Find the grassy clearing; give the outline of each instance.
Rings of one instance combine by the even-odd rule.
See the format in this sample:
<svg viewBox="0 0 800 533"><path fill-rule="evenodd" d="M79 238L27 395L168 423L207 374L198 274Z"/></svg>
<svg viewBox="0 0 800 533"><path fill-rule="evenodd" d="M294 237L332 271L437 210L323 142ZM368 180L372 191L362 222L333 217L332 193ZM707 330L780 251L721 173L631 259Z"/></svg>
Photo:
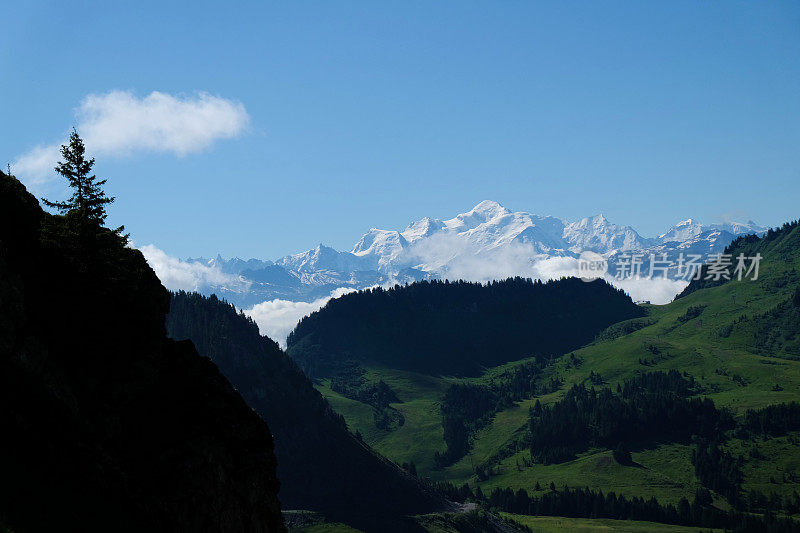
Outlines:
<svg viewBox="0 0 800 533"><path fill-rule="evenodd" d="M342 523L328 521L328 519L316 512L304 510L284 510L283 513L287 527L288 533L360 533L360 531Z"/></svg>
<svg viewBox="0 0 800 533"><path fill-rule="evenodd" d="M518 402L516 406L498 413L489 425L481 429L476 436L472 450L469 454L453 465L444 469L430 472L430 477L439 480L448 480L453 483L460 484L467 482L474 476L474 466L485 463L497 450L514 437L515 433L527 426L528 413L535 400L527 400L522 402Z"/></svg>
<svg viewBox="0 0 800 533"><path fill-rule="evenodd" d="M338 523L321 523L297 528L288 528L289 533L360 533L360 531L344 524Z"/></svg>
<svg viewBox="0 0 800 533"><path fill-rule="evenodd" d="M379 430L375 425L371 407L360 402L346 398L332 391L326 381L316 385L317 389L328 399L334 409L344 416L350 429L360 431L365 441L384 456L398 463L413 461L420 472L426 474L433 471L433 463L434 451L445 451L439 406L439 401L449 380L416 373L375 367L367 367L366 378L370 381L382 380L394 390L401 402L390 405L401 412L405 419L404 425L391 431Z"/></svg>
<svg viewBox="0 0 800 533"><path fill-rule="evenodd" d="M710 530L700 528L662 524L650 522L602 519L591 519L556 517L538 517L501 513L502 516L528 527L535 533L544 533L569 531L574 532L597 533L606 532L635 533L660 533L696 533L701 531L706 532Z"/></svg>
<svg viewBox="0 0 800 533"><path fill-rule="evenodd" d="M743 487L744 491L757 490L768 496L774 492L784 498L791 496L795 492L800 492L800 454L798 454L798 445L790 442L791 438L795 443L800 437L800 433L795 433L791 436L787 436L765 440L758 438L754 438L748 441L732 440L726 445L726 449L735 456L742 455L748 458L748 462L743 467L744 480ZM750 452L756 448L763 459L754 459L750 457Z"/></svg>
<svg viewBox="0 0 800 533"><path fill-rule="evenodd" d="M521 452L503 461L499 467L499 473L482 482L476 482L486 494L495 488L525 489L531 495L548 491L551 481L559 489L565 486L576 487L588 487L594 490L647 498L654 497L664 504L678 502L682 497L692 495L699 485L694 478L688 447L679 445L665 445L652 450L632 453L637 466L623 466L614 461L611 452L606 450L588 452L571 461L549 465L538 464L528 467L516 466L522 463L522 456L528 452ZM538 482L541 490L537 492L535 488Z"/></svg>

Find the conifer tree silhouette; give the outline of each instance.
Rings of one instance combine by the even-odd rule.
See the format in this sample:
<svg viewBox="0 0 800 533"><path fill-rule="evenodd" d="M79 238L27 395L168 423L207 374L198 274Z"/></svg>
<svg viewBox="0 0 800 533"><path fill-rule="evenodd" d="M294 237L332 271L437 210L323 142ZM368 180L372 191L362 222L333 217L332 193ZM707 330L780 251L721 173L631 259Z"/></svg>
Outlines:
<svg viewBox="0 0 800 533"><path fill-rule="evenodd" d="M116 198L107 196L102 188L107 180L98 180L91 172L95 162L94 158L86 159L84 142L73 127L69 142L61 146L61 153L64 160L59 162L55 167L55 171L66 179L73 192L68 200L61 202L55 202L43 199L44 203L49 207L57 209L64 215L76 215L81 223L90 222L101 226L107 217L106 205L113 203Z"/></svg>

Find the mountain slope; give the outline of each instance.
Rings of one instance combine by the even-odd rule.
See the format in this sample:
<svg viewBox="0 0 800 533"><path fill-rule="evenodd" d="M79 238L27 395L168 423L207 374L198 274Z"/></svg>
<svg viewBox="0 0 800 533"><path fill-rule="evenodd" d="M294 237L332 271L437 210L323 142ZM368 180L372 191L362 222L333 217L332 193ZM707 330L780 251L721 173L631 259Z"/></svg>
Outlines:
<svg viewBox="0 0 800 533"><path fill-rule="evenodd" d="M176 339L192 339L200 353L215 362L253 409L267 421L274 434L279 476L282 482L281 497L284 507L310 509L351 522L379 520L385 528L391 517L428 512L442 507L444 502L413 478L375 453L349 433L341 417L335 414L294 362L283 353L275 342L260 335L255 324L228 304L215 298L180 292L172 295L167 325L170 336Z"/></svg>
<svg viewBox="0 0 800 533"><path fill-rule="evenodd" d="M697 381L696 395L711 398L718 408L729 408L741 425L748 410L800 400L800 354L796 353L796 340L800 332L795 294L800 294L800 230L796 223L768 233L764 238L745 237L729 246L730 254L763 254L759 280L731 281L711 286L699 281L685 296L666 306L649 306L648 322L637 328L616 327L591 344L556 362L551 375L564 383L558 391L537 398L545 405L559 401L571 386L584 384L614 391L617 384L649 372L676 370ZM580 483L596 490L614 490L617 494L655 496L661 501L677 503L682 496L690 499L703 482L694 472L691 445L639 442L633 449L633 461L645 468L635 469L615 463L609 450L595 449L578 455L578 459L552 464L520 464L531 456L523 443L516 453L498 453L523 441L528 419L526 410L536 402L532 399L497 415L496 420L475 438L475 455L445 470L441 475L456 483L476 478L470 461L493 473L477 483L486 491L496 488L528 489L538 482L544 486L552 480L558 485ZM742 491L777 495L778 501L789 502L800 486L794 472L800 464L799 426L784 436L754 435L744 438L729 436L723 448L742 460Z"/></svg>
<svg viewBox="0 0 800 533"><path fill-rule="evenodd" d="M454 384L490 390L510 381L533 361L526 359L487 370L482 376L465 379L441 378L367 365L367 378L373 382L383 381L396 392L400 401L389 405L406 416L403 427L382 429L369 414L371 406L333 390L328 379L317 385L336 409L376 447L397 462L415 461L417 470L431 478L478 487L487 495L496 489L524 490L533 497L543 497L577 486L628 497L656 498L661 505L686 506L704 487L710 491L714 508L729 509L731 495L743 511L774 516L785 514L800 515L800 482L796 473L800 468L800 424L789 403L800 401L800 225L794 222L760 237L744 237L733 242L727 251L733 255L762 255L758 279L717 283L695 282L681 299L665 306L643 306L648 316L614 324L585 346L558 357L532 377L528 398L504 406L471 438L469 454L452 465L440 468L431 459L431 451L444 451L440 409L447 389ZM623 397L625 382L672 371L689 383L688 388L668 389L669 394L690 394L687 401L709 398L719 413L730 410L733 425L716 427L719 449L732 458L730 463L697 466L693 458L702 439L698 434L688 441L652 430L676 423L666 408L655 417L645 415L642 421L651 423L650 435L626 436L632 457L631 463L619 463L614 454L615 443L591 442L583 435L570 445L581 447L573 459L534 460L530 448L530 409L558 404L575 385ZM609 422L594 425L610 432L632 404L619 403L620 408L604 412ZM795 531L798 525L774 528L778 531ZM734 479L727 486L718 479L729 475ZM640 403L634 411L647 413ZM567 425L567 415L557 418ZM393 350L390 339L384 349Z"/></svg>
<svg viewBox="0 0 800 533"><path fill-rule="evenodd" d="M163 324L169 297L139 251L124 247L122 240L106 228L77 233L67 219L46 214L17 180L0 173L0 428L0 521L15 531L75 531L254 532L283 531L272 441L268 426L253 413L211 362L198 356L191 343L168 341Z"/></svg>

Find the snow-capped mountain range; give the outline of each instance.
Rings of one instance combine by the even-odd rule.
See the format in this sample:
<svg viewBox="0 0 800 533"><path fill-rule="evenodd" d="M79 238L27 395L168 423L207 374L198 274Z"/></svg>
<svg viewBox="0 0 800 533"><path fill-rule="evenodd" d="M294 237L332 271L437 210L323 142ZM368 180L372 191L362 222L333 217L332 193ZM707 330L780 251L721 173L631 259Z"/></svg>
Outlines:
<svg viewBox="0 0 800 533"><path fill-rule="evenodd" d="M682 221L655 238L643 237L631 227L618 225L599 215L568 223L558 218L522 212L512 212L494 201L484 201L469 211L447 220L426 217L411 224L402 231L373 229L364 234L351 251L339 251L321 244L312 250L283 257L277 261L206 258L188 259L187 263L203 265L227 276L225 283L214 282L195 289L206 293L215 292L241 308L277 298L294 301L309 301L326 296L339 287L356 289L395 282L401 283L430 278L466 279L483 281L517 275L525 277L544 278L569 275L580 252L593 251L607 258L612 269L621 254L706 254L720 252L738 235L765 232L765 228L751 221L744 223L704 224L692 219Z"/></svg>

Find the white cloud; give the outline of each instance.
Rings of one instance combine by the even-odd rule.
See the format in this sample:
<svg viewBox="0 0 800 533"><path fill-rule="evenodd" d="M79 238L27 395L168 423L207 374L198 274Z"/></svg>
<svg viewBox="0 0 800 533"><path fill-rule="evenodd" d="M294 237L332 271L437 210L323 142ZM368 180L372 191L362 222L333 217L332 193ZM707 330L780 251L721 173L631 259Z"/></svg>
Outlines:
<svg viewBox="0 0 800 533"><path fill-rule="evenodd" d="M248 288L248 284L237 276L224 273L217 267L211 267L202 263L188 262L172 257L153 245L147 245L139 248L163 285L170 290L200 291L205 288L212 286L225 286L229 288L240 290Z"/></svg>
<svg viewBox="0 0 800 533"><path fill-rule="evenodd" d="M148 150L174 153L178 156L207 149L216 139L232 138L242 132L248 126L249 118L242 104L204 93L192 98L183 98L156 91L141 99L127 91L113 91L103 95L90 95L85 98L77 113L80 123L80 133L85 136L87 145L101 154L126 155L138 150Z"/></svg>
<svg viewBox="0 0 800 533"><path fill-rule="evenodd" d="M516 276L529 277L534 279L549 280L567 277L580 277L577 258L569 257L559 257L541 258L530 244L516 243L481 254L472 252L465 240L452 236L442 235L441 238L431 238L430 243L412 248L417 255L417 259L429 265L446 265L446 269L436 268L441 277L453 280L459 279L482 282ZM682 280L648 279L626 279L620 280L606 273L604 280L629 294L634 301L649 301L654 304L667 304L685 288L688 282Z"/></svg>
<svg viewBox="0 0 800 533"><path fill-rule="evenodd" d="M126 157L141 151L166 152L181 156L209 148L216 140L235 137L245 131L249 123L249 116L241 103L204 93L189 97L172 95L156 91L140 99L130 91L115 90L104 94L89 94L76 110L77 129L92 156ZM13 164L13 171L28 183L39 185L55 177L53 169L59 157L59 148L63 142L39 146L19 156Z"/></svg>
<svg viewBox="0 0 800 533"><path fill-rule="evenodd" d="M653 279L637 279L633 278L618 280L610 277L606 280L613 285L623 290L629 294L634 301L648 301L653 304L665 304L670 302L688 285L688 281L663 279L659 278Z"/></svg>
<svg viewBox="0 0 800 533"><path fill-rule="evenodd" d="M449 233L439 233L413 243L407 253L406 259L410 265L424 264L426 269L437 273L442 277L452 280L459 279L482 282L516 276L537 277L536 270L537 259L542 256L531 245L523 243L513 243L483 252L461 235Z"/></svg>
<svg viewBox="0 0 800 533"><path fill-rule="evenodd" d="M456 266L456 276L452 271L445 277L452 280L461 279L473 281L485 281L519 275L545 280L556 279L578 275L578 260L570 257L550 258L531 263L529 258L524 260L520 249L509 253L512 263L503 264L494 257L490 260L476 258L469 262L465 259ZM332 299L356 290L344 287L336 289L328 296L309 302L301 302L278 299L266 301L243 311L257 323L261 334L276 340L285 349L287 337L301 319L320 309ZM669 302L686 286L688 282L657 279L636 279L618 280L607 274L604 279L613 286L620 288L629 294L634 301L649 301L654 304L664 304ZM523 270L515 270L521 265L525 265Z"/></svg>
<svg viewBox="0 0 800 533"><path fill-rule="evenodd" d="M296 302L287 300L277 299L266 301L244 310L245 314L253 319L258 326L261 334L265 335L278 342L282 347L286 348L286 338L301 319L320 309L332 299L354 291L355 289L342 287L333 290L330 295L310 302Z"/></svg>
<svg viewBox="0 0 800 533"><path fill-rule="evenodd" d="M532 250L525 244L511 246L502 252L484 256L460 255L465 250L462 241L443 239L437 241L437 258L428 257L429 262L450 259L451 269L441 277L453 280L460 279L483 282L517 275L544 280L578 276L578 259L571 257L557 257L542 259L532 259ZM186 262L170 256L152 244L139 248L163 284L170 290L196 291L201 293L218 292L220 287L244 294L250 289L250 283L238 276L222 272L219 268L196 262ZM242 311L255 321L261 333L275 340L285 347L287 337L301 319L320 309L332 299L357 290L350 287L343 287L333 290L329 295L310 302L275 299L257 304ZM603 277L607 282L627 292L635 302L645 300L655 304L669 303L688 283L684 281L653 279L632 279L618 280L607 274Z"/></svg>
<svg viewBox="0 0 800 533"><path fill-rule="evenodd" d="M247 292L252 285L239 276L222 272L220 268L196 262L187 262L170 256L152 244L139 247L145 258L164 286L173 291L181 290L204 293L215 292L219 295L219 289L223 287L239 293ZM275 299L257 304L243 312L255 320L262 335L266 335L280 343L282 347L286 347L286 337L301 319L324 306L328 301L356 290L348 287L333 289L329 295L310 302L294 301Z"/></svg>
<svg viewBox="0 0 800 533"><path fill-rule="evenodd" d="M37 188L46 182L52 179L56 163L59 159L59 146L54 144L47 146L38 146L26 153L18 157L12 164L12 173L23 180L28 185Z"/></svg>

